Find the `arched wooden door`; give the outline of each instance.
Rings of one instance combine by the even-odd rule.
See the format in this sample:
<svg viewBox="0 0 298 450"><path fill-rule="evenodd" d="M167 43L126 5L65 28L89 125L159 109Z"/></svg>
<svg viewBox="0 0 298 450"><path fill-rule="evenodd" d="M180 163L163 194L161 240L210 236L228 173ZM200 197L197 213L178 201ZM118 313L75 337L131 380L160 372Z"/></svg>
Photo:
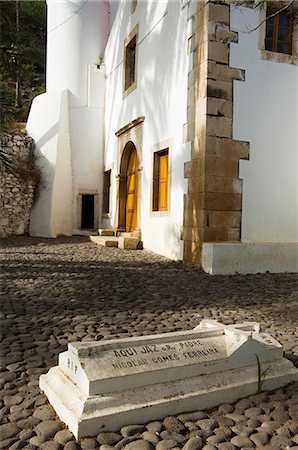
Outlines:
<svg viewBox="0 0 298 450"><path fill-rule="evenodd" d="M130 140L126 145L122 156L120 170L119 202L119 229L129 232L136 231L138 224L138 161L137 152L134 145Z"/></svg>
<svg viewBox="0 0 298 450"><path fill-rule="evenodd" d="M126 231L130 232L135 230L137 226L137 189L138 179L137 174L138 176L137 167L137 153L135 147L133 147L130 153L128 163L127 171L127 175L126 202Z"/></svg>

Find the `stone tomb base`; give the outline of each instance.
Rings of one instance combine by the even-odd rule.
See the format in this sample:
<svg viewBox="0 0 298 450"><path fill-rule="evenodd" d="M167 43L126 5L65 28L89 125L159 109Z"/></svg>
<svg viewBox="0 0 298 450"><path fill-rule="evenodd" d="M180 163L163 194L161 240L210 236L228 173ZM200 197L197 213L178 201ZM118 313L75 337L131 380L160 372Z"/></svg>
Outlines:
<svg viewBox="0 0 298 450"><path fill-rule="evenodd" d="M137 424L184 412L212 407L256 393L259 389L271 390L298 379L298 371L291 362L283 357L283 350L280 344L266 333L260 332L259 325L254 323L244 323L239 325L225 326L214 321L204 320L195 330L100 342L77 342L69 344L67 351L59 355L59 365L40 377L40 387L45 393L61 420L65 422L76 438L96 435L102 431L115 431L127 424Z"/></svg>

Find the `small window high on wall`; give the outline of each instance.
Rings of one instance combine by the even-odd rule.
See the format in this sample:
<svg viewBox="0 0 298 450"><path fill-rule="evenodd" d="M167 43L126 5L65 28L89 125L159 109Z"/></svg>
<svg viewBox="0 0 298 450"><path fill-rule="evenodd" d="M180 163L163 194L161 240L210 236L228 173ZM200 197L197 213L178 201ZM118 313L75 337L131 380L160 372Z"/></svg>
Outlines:
<svg viewBox="0 0 298 450"><path fill-rule="evenodd" d="M154 160L153 161L153 200L152 211L168 211L168 204L169 176L169 161L168 159L169 153L168 149L164 149L164 150L156 152L153 155Z"/></svg>
<svg viewBox="0 0 298 450"><path fill-rule="evenodd" d="M129 35L125 42L124 66L124 94L126 95L130 93L131 91L135 89L136 85L136 71L137 49L137 33L138 27Z"/></svg>
<svg viewBox="0 0 298 450"><path fill-rule="evenodd" d="M103 214L109 214L110 210L110 196L111 176L111 170L109 170L104 172L103 191Z"/></svg>
<svg viewBox="0 0 298 450"><path fill-rule="evenodd" d="M265 50L281 53L292 54L292 47L293 25L291 17L284 12L278 13L278 9L273 5L269 5L267 9L266 27Z"/></svg>

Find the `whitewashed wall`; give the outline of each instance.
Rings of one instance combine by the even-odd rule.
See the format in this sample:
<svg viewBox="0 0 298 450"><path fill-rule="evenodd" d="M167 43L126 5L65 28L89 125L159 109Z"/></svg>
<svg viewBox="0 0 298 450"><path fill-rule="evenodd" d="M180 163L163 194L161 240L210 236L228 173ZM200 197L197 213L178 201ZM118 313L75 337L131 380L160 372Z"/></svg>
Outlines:
<svg viewBox="0 0 298 450"><path fill-rule="evenodd" d="M47 94L33 103L30 114L28 130L33 138L39 142L40 165L45 168L42 173L45 188L41 190L40 198L44 200L36 204L32 216L31 234L55 237L58 234L71 234L78 231L78 193L91 191L101 193L102 187L103 156L105 71L103 66L99 66L100 60L103 56L109 30L109 15L108 2L99 0L75 0L48 0L47 47ZM68 134L70 170L63 162L63 144L58 145ZM61 94L67 91L67 111L61 109ZM71 201L64 199L71 189ZM68 219L67 226L63 223L66 215ZM113 10L110 15L112 20Z"/></svg>
<svg viewBox="0 0 298 450"><path fill-rule="evenodd" d="M139 1L135 13L131 15L130 2L121 1L107 46L105 60L107 77L106 84L106 150L104 164L106 170L112 168L112 202L111 225L116 225L116 176L119 172L117 139L114 132L139 116L145 116L143 127L143 143L141 159L142 173L141 228L144 247L176 260L183 257L180 236L180 228L183 222L183 195L185 191L184 162L190 158L182 137L183 126L186 122L188 55L187 54L187 8L181 9L181 1L145 2ZM168 214L151 213L151 190L153 157L152 146L171 139L174 144L169 153L171 186L170 191L170 206ZM137 53L137 88L123 100L123 73L124 41L137 24L139 28L139 33Z"/></svg>
<svg viewBox="0 0 298 450"><path fill-rule="evenodd" d="M260 49L264 35L264 27L260 27L256 31L249 33L248 28L252 29L260 24L264 12L242 7L231 7L231 26L233 30L239 31L239 44L231 44L230 66L245 69L246 77L245 82L234 81L234 115L233 130L234 138L250 142L250 160L240 162L240 174L243 180L242 242L292 242L297 241L298 228L297 223L297 126L298 122L297 113L298 72L296 66L292 64L263 60Z"/></svg>

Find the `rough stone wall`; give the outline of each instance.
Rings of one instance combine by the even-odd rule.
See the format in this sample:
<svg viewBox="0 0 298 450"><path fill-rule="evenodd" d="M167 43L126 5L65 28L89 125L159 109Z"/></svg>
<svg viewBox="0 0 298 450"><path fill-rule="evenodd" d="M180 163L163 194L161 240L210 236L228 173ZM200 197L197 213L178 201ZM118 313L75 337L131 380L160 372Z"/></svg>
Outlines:
<svg viewBox="0 0 298 450"><path fill-rule="evenodd" d="M34 169L33 140L24 131L18 131L17 134L11 134L1 137L1 147L13 165L12 171L8 170L1 163L0 174L0 237L7 237L15 235L21 235L28 232L30 213L34 198L34 193L37 182L37 178Z"/></svg>
<svg viewBox="0 0 298 450"><path fill-rule="evenodd" d="M190 39L189 47L193 60L192 70L189 74L188 99L188 140L192 142L191 161L185 164L185 176L188 180L188 192L185 197L183 237L184 243L184 260L197 266L201 266L201 250L203 242L220 241L240 241L242 198L242 182L239 178L239 159L248 159L249 149L248 143L232 140L233 96L233 80L244 80L244 71L237 69L229 68L229 45L231 41L237 42L237 33L230 31L230 8L228 4L204 0L198 3L198 8L192 19L193 27L193 33Z"/></svg>

